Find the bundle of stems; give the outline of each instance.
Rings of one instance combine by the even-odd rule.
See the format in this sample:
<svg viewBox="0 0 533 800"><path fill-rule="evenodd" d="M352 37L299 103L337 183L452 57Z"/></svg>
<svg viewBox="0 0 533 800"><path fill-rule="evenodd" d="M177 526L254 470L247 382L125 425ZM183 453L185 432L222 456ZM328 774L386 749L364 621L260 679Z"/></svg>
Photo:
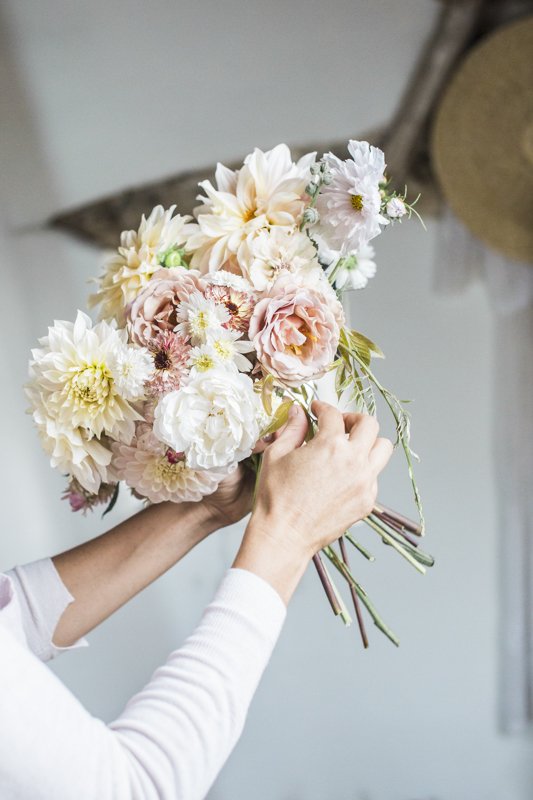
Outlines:
<svg viewBox="0 0 533 800"><path fill-rule="evenodd" d="M377 503L370 515L363 520L381 539L383 543L390 546L419 572L425 575L426 567L434 566L434 558L420 550L418 540L423 534L422 525L389 508ZM339 553L331 544L321 551L348 584L363 645L366 649L369 644L361 606L365 607L376 627L398 647L399 639L383 620L364 589L353 576L349 562L346 541L350 543L360 554L370 561L375 561L374 556L356 540L351 532L347 531L339 540ZM340 617L346 625L351 624L352 620L340 593L324 563L320 553L315 553L313 561L334 614Z"/></svg>

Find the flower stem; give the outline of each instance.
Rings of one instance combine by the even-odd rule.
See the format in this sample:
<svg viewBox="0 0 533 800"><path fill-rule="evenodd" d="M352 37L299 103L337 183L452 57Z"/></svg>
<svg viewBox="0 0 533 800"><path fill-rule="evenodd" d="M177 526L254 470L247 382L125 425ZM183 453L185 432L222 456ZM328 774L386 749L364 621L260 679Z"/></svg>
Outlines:
<svg viewBox="0 0 533 800"><path fill-rule="evenodd" d="M377 533L382 537L383 541L391 546L420 573L425 574L425 568L408 552L406 548L395 539L385 528L382 524L371 517L366 517L363 521L367 524Z"/></svg>
<svg viewBox="0 0 533 800"><path fill-rule="evenodd" d="M344 535L347 540L369 561L371 562L375 561L375 557L358 542L348 530Z"/></svg>
<svg viewBox="0 0 533 800"><path fill-rule="evenodd" d="M397 637L388 627L383 621L364 590L355 580L348 567L339 558L335 552L331 547L326 547L322 551L347 581L355 590L359 598L368 611L376 627L395 645L399 647L399 641Z"/></svg>
<svg viewBox="0 0 533 800"><path fill-rule="evenodd" d="M364 622L361 610L358 596L353 586L349 584L350 591L359 628L360 633L364 648L367 649L369 645ZM347 551L344 539L341 535L339 542L342 558L342 559L349 570L349 563Z"/></svg>
<svg viewBox="0 0 533 800"><path fill-rule="evenodd" d="M333 611L336 616L340 615L342 610L339 603L330 578L326 571L318 552L313 557L313 562L320 578L323 587Z"/></svg>

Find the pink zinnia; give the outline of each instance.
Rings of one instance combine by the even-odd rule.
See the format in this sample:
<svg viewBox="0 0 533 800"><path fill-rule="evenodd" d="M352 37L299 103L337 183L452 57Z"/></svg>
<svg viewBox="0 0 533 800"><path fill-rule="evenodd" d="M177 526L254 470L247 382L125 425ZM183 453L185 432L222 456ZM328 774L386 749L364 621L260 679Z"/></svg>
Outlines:
<svg viewBox="0 0 533 800"><path fill-rule="evenodd" d="M148 393L154 396L162 395L174 390L178 389L184 376L187 372L187 364L191 348L184 337L174 332L164 332L159 334L148 343L148 348L153 358L154 366L153 376L147 385Z"/></svg>
<svg viewBox="0 0 533 800"><path fill-rule="evenodd" d="M242 291L230 286L222 285L210 285L206 288L205 293L206 297L213 300L217 303L224 305L230 316L230 321L224 326L230 329L242 332L247 332L250 320L253 313L255 303L251 294Z"/></svg>

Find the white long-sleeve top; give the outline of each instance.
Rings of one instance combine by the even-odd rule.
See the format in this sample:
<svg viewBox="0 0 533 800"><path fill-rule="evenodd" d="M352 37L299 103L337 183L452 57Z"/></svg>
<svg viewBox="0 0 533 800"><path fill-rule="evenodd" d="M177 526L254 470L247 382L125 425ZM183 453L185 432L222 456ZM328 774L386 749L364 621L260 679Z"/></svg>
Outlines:
<svg viewBox="0 0 533 800"><path fill-rule="evenodd" d="M52 644L52 636L60 616L72 599L49 558L0 576L0 800L198 800L204 798L242 731L249 704L276 642L287 611L278 594L264 581L246 570L229 569L195 632L154 674L148 684L128 702L122 714L110 726L91 716L50 670L39 660L54 657L61 650Z"/></svg>

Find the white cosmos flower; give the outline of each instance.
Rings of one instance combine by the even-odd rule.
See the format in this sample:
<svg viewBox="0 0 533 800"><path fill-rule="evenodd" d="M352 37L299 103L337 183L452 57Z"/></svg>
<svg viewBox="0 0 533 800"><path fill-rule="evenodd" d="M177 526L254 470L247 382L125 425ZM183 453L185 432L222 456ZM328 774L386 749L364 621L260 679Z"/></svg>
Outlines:
<svg viewBox="0 0 533 800"><path fill-rule="evenodd" d="M161 268L162 260L173 249L178 254L197 227L190 216L173 215L176 207L172 206L166 210L161 206L156 206L147 218L143 215L138 231L131 230L122 232L118 250L105 264L103 274L96 280L99 286L98 291L89 298L89 308L100 304L100 318L114 318L120 324L124 324L126 308L146 285L156 271Z"/></svg>
<svg viewBox="0 0 533 800"><path fill-rule="evenodd" d="M78 310L75 323L56 321L39 343L41 347L32 351L30 366L30 380L26 388L33 415L45 450L51 458L51 463L77 478L88 491L97 492L101 481L110 482L106 469L110 461L109 449L99 441L106 436L126 442L133 438L135 421L142 418L130 401L142 399L144 382L151 374L151 359L144 350L127 344L127 333L103 321L93 326L88 316Z"/></svg>
<svg viewBox="0 0 533 800"><path fill-rule="evenodd" d="M209 345L212 349L217 363L223 366L235 365L239 371L249 372L252 367L250 360L246 358L245 354L254 352L254 345L250 342L241 340L242 334L237 331L223 329L221 333L217 335L216 334L209 337Z"/></svg>
<svg viewBox="0 0 533 800"><path fill-rule="evenodd" d="M178 323L175 328L176 332L185 337L191 339L193 346L205 343L210 334L217 333L222 330L222 326L230 320L230 315L225 306L207 298L199 292L193 292L187 300L182 302L178 305L176 315Z"/></svg>
<svg viewBox="0 0 533 800"><path fill-rule="evenodd" d="M384 179L385 162L383 152L365 142L350 141L348 148L352 158L342 161L331 153L325 154L324 158L331 176L331 182L321 188L316 207L320 215L318 231L332 248L344 253L357 251L381 232L381 226L387 225L388 221L381 213L381 197L379 185Z"/></svg>
<svg viewBox="0 0 533 800"><path fill-rule="evenodd" d="M280 226L294 228L299 225L305 206L305 189L310 179L310 165L314 162L316 154L311 152L294 164L288 146L282 143L266 153L258 149L247 156L241 169L234 172L219 163L216 172L216 188L207 180L200 184L206 196L201 196L202 204L193 211L198 220L199 230L189 240L187 248L194 253L190 265L204 273L213 272L223 267L225 263L236 263L244 273L246 266L238 252L240 245L250 233L265 227Z"/></svg>
<svg viewBox="0 0 533 800"><path fill-rule="evenodd" d="M345 255L340 257L330 265L327 271L328 277L338 290L354 289L355 290L364 288L367 284L369 279L373 277L376 273L375 252L372 245L368 244L362 246L358 252Z"/></svg>
<svg viewBox="0 0 533 800"><path fill-rule="evenodd" d="M268 289L282 271L300 273L302 277L321 271L315 247L307 235L291 228L274 227L270 230L264 229L249 235L241 245L239 251L240 261L250 282L257 291L264 291Z"/></svg>
<svg viewBox="0 0 533 800"><path fill-rule="evenodd" d="M138 494L154 503L167 501L176 502L196 502L215 491L222 480L238 466L233 464L223 468L207 470L196 470L189 467L182 456L157 439L150 429L136 438L130 446L118 443L112 444L114 473L118 479L122 480Z"/></svg>
<svg viewBox="0 0 533 800"><path fill-rule="evenodd" d="M259 435L259 401L253 390L253 381L238 371L219 368L200 374L192 374L185 385L161 398L155 410L154 421L154 433L163 442L177 452L184 452L187 465L195 469L200 468L204 469L224 467L241 460L250 455Z"/></svg>

